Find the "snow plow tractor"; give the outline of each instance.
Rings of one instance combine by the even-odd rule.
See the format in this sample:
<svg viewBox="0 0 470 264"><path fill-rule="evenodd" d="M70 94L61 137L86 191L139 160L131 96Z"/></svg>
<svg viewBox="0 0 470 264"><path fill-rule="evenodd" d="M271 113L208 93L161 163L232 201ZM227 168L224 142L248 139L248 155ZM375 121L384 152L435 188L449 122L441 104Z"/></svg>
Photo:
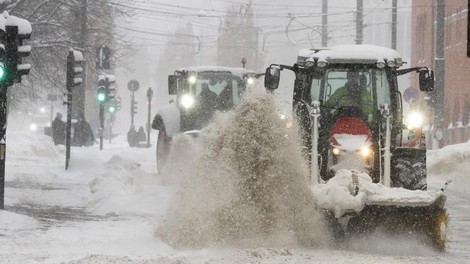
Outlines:
<svg viewBox="0 0 470 264"><path fill-rule="evenodd" d="M265 74L260 74L241 68L217 67L189 67L176 70L174 74L168 76L168 87L170 96L177 97L167 105L160 108L154 118L152 124L152 128L159 131L156 147L157 167L160 173L167 162L172 137L180 133L185 133L193 136L197 136L201 130L210 123L216 111L228 111L237 105L246 89L250 86L254 86L258 78Z"/></svg>
<svg viewBox="0 0 470 264"><path fill-rule="evenodd" d="M421 92L433 91L434 81L434 72L426 67L399 68L404 64L399 54L393 49L371 45L344 45L331 48L300 50L297 62L293 66L274 64L267 68L265 76L265 88L272 91L278 88L281 71L286 69L294 72L295 76L293 99L293 115L299 127L300 137L305 159L309 163L311 185L318 207L322 209L335 237L339 240L347 239L351 235L363 235L375 232L386 232L390 234L405 234L431 245L440 250L444 250L448 220L445 206L446 198L442 190L432 191L427 190L426 157L426 150L418 120L414 122L414 126L407 130L404 124L402 97L396 77L411 73L417 73Z"/></svg>

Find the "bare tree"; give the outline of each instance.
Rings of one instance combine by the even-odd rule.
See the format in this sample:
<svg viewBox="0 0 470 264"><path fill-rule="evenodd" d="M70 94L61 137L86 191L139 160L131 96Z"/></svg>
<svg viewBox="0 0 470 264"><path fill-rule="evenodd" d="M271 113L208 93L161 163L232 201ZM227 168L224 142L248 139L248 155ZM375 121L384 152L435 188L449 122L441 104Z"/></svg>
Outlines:
<svg viewBox="0 0 470 264"><path fill-rule="evenodd" d="M262 59L258 51L258 28L254 26L253 14L254 12L251 2L246 5L233 5L227 10L223 30L219 38L218 47L217 63L221 66L240 67L242 66L241 58L245 58L247 62L246 67L250 69L257 70L262 66Z"/></svg>
<svg viewBox="0 0 470 264"><path fill-rule="evenodd" d="M113 59L122 56L122 51L129 50L128 41L118 29L117 24L122 21L128 19L131 15L124 4L129 0L40 0L11 0L0 4L0 11L7 11L12 15L24 18L31 22L33 29L32 39L27 42L33 47L31 57L26 59L33 65L30 74L21 85L15 85L9 94L11 106L16 106L25 101L45 99L48 93L60 95L64 92L65 84L66 59L68 51L71 47L81 50L87 60L85 90L93 89L98 73L95 66L96 56L96 48L104 43L113 49Z"/></svg>

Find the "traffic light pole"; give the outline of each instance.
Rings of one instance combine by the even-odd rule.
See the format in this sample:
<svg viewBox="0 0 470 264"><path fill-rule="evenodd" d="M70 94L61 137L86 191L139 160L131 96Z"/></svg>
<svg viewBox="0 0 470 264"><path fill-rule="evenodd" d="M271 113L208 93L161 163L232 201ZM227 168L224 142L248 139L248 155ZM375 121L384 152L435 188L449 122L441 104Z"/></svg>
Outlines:
<svg viewBox="0 0 470 264"><path fill-rule="evenodd" d="M100 103L99 115L100 123L100 129L99 133L100 137L100 150L103 150L103 143L104 119L104 104L102 103Z"/></svg>
<svg viewBox="0 0 470 264"><path fill-rule="evenodd" d="M66 162L65 169L67 170L69 166L70 155L71 145L71 136L72 116L72 90L67 89L67 103L66 101L67 107L67 115L66 134Z"/></svg>
<svg viewBox="0 0 470 264"><path fill-rule="evenodd" d="M5 183L5 172L6 150L6 138L7 116L7 86L1 86L0 97L0 209L4 211L4 205Z"/></svg>
<svg viewBox="0 0 470 264"><path fill-rule="evenodd" d="M134 92L132 92L131 103L131 127L134 127L134 107L135 101L134 102L135 95L134 97Z"/></svg>

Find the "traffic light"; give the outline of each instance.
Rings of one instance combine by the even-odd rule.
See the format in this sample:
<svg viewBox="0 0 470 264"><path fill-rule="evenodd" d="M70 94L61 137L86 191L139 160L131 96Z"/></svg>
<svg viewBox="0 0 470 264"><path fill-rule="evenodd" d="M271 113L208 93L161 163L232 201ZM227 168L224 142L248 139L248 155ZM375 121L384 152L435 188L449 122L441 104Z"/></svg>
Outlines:
<svg viewBox="0 0 470 264"><path fill-rule="evenodd" d="M114 87L110 87L115 83L115 77L112 75L100 75L99 77L98 86L97 99L99 103L105 103L114 98L116 89Z"/></svg>
<svg viewBox="0 0 470 264"><path fill-rule="evenodd" d="M107 74L105 75L101 75L99 76L98 87L97 99L99 103L105 103L112 99L116 96L116 89L114 84L115 82L115 77L116 76Z"/></svg>
<svg viewBox="0 0 470 264"><path fill-rule="evenodd" d="M111 99L108 103L108 104L107 108L109 113L114 114L117 110L116 105L116 101L115 99Z"/></svg>
<svg viewBox="0 0 470 264"><path fill-rule="evenodd" d="M117 96L115 100L116 100L116 109L118 112L121 108L121 97L119 96Z"/></svg>
<svg viewBox="0 0 470 264"><path fill-rule="evenodd" d="M0 82L1 84L4 80L6 76L5 61L5 52L4 45L2 44L0 44Z"/></svg>
<svg viewBox="0 0 470 264"><path fill-rule="evenodd" d="M131 102L131 115L133 115L137 114L137 101L133 100Z"/></svg>
<svg viewBox="0 0 470 264"><path fill-rule="evenodd" d="M71 49L69 50L69 54L67 57L67 80L66 87L67 85L67 90L71 90L74 86L77 86L82 84L83 80L81 76L83 69L81 65L84 60L83 61L83 56L81 52Z"/></svg>
<svg viewBox="0 0 470 264"><path fill-rule="evenodd" d="M96 100L97 98L98 103L103 104L107 102L109 98L108 97L108 92L105 86L100 86L97 91L97 95Z"/></svg>
<svg viewBox="0 0 470 264"><path fill-rule="evenodd" d="M21 76L30 74L31 64L27 63L23 63L23 59L31 54L31 46L28 45L24 45L24 40L30 39L32 31L31 24L26 20L13 16L9 16L7 12L3 12L0 24L3 23L4 29L0 30L2 46L0 49L1 56L0 69L0 80L3 85L10 86L17 82L17 83L21 82Z"/></svg>

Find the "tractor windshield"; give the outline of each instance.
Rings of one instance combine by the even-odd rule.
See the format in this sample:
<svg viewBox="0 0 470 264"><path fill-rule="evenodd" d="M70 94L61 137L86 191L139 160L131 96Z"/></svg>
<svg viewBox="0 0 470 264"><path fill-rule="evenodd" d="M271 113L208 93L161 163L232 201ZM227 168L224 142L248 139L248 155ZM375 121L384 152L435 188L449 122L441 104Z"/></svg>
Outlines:
<svg viewBox="0 0 470 264"><path fill-rule="evenodd" d="M370 114L374 108L377 109L382 103L386 103L390 104L390 90L388 78L385 70L368 68L332 68L324 71L324 73L313 76L311 83L310 91L311 99L321 102L323 106L335 108L340 107L356 107L360 109L366 114Z"/></svg>
<svg viewBox="0 0 470 264"><path fill-rule="evenodd" d="M245 89L244 83L241 78L228 72L201 72L197 73L192 73L188 75L187 82L187 86L185 90L190 92L194 96L207 103L213 105L213 108L220 110L227 110L231 108L239 102L241 95Z"/></svg>

